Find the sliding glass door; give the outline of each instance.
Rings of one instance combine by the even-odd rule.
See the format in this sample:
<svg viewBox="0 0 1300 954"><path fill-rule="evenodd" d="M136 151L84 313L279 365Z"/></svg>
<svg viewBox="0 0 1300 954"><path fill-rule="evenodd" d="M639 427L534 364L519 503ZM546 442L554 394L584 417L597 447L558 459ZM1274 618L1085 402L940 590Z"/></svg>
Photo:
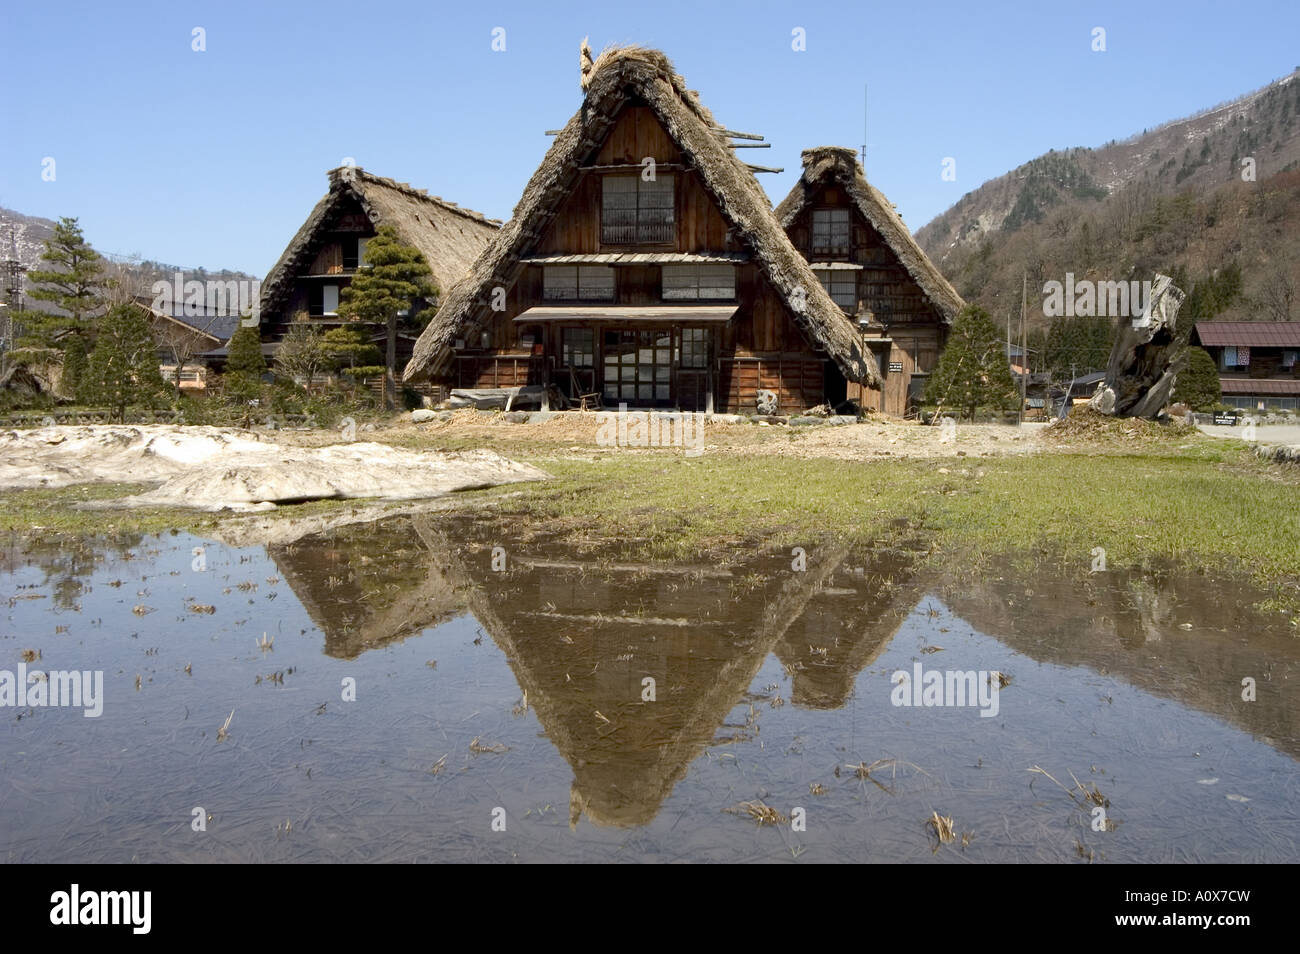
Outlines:
<svg viewBox="0 0 1300 954"><path fill-rule="evenodd" d="M653 330L605 330L602 335L603 349L603 396L605 401L612 404L624 403L640 407L674 407L672 382L674 342L672 329Z"/></svg>

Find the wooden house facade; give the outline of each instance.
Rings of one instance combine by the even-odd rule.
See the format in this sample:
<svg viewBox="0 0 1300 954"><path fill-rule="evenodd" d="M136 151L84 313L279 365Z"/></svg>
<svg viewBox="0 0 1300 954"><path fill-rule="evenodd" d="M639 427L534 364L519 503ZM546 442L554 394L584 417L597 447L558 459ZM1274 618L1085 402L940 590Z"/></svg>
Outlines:
<svg viewBox="0 0 1300 954"><path fill-rule="evenodd" d="M780 228L752 170L737 158L722 129L661 53L635 48L608 50L584 68L584 101L579 111L559 133L507 224L445 301L417 344L406 380L433 379L461 389L542 385L569 403L754 413L759 389L775 392L780 413L811 409L847 392L847 382L868 390L879 382L858 335Z"/></svg>
<svg viewBox="0 0 1300 954"><path fill-rule="evenodd" d="M501 223L404 183L378 176L356 166L345 166L329 171L329 190L312 211L261 285L261 335L274 348L293 320L306 320L327 330L344 322L337 312L342 293L364 262L366 244L383 224L393 225L402 241L419 249L430 268L434 285L443 294L459 280L498 231ZM398 348L399 368L409 359L417 334L399 327ZM377 343L383 342L387 330L377 325L370 332Z"/></svg>
<svg viewBox="0 0 1300 954"><path fill-rule="evenodd" d="M1259 322L1201 321L1196 323L1191 342L1203 347L1213 359L1219 372L1222 403L1244 410L1300 410L1300 322Z"/></svg>
<svg viewBox="0 0 1300 954"><path fill-rule="evenodd" d="M862 407L901 417L917 407L929 373L934 369L952 322L964 304L957 292L922 251L891 204L867 180L854 150L838 147L819 147L802 152L803 171L800 180L776 209L777 218L833 300L854 323L865 347L873 356L883 381L879 390L849 387L848 398L859 402Z"/></svg>

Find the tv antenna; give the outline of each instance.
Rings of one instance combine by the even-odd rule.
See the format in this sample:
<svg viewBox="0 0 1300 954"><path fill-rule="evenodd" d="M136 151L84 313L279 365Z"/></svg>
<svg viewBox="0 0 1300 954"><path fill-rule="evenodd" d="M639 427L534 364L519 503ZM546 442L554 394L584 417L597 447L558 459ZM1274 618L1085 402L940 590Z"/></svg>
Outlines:
<svg viewBox="0 0 1300 954"><path fill-rule="evenodd" d="M863 133L861 151L861 162L865 177L866 169L867 139L867 84L864 82L864 112Z"/></svg>

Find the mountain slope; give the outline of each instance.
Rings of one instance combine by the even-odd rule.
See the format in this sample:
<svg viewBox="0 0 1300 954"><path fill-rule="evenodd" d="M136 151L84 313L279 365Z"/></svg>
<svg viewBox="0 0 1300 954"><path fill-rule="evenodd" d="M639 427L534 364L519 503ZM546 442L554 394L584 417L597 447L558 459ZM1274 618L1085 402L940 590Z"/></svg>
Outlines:
<svg viewBox="0 0 1300 954"><path fill-rule="evenodd" d="M920 244L967 299L990 309L997 318L1019 314L1022 275L1029 277L1031 317L1042 322L1042 284L1066 275L1105 281L1149 280L1155 271L1178 274L1183 282L1194 282L1234 263L1242 268L1243 292L1222 317L1300 318L1300 140L1300 75L1299 71L1239 99L1097 149L1078 148L1049 152L974 190L916 233Z"/></svg>
<svg viewBox="0 0 1300 954"><path fill-rule="evenodd" d="M40 257L45 248L44 242L54 234L55 222L41 217L29 216L0 206L0 261L8 259L16 252L16 257L27 270L49 267ZM142 260L137 256L120 256L98 250L108 261L106 272L115 274L120 272L131 279L138 294L146 294L153 282L159 280L172 281L175 272L182 271L186 279L204 280L209 278L225 280L252 279L256 277L242 272L223 269L218 271L201 268L190 269L150 260ZM24 282L24 291L30 289L30 282ZM28 307L39 307L29 299ZM86 236L94 246L94 236Z"/></svg>

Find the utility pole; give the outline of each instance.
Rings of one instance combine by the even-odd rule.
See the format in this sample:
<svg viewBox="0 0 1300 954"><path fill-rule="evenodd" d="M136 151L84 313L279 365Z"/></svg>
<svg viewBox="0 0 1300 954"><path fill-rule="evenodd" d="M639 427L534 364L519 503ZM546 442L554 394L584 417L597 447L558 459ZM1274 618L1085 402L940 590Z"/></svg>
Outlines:
<svg viewBox="0 0 1300 954"><path fill-rule="evenodd" d="M1021 323L1021 347L1022 361L1026 360L1025 356L1027 343L1026 324L1027 296L1027 273L1022 272L1022 300ZM1018 427L1023 426L1024 409L1026 400L1028 368L1026 364L1021 375L1020 400L1018 416Z"/></svg>
<svg viewBox="0 0 1300 954"><path fill-rule="evenodd" d="M1010 363L1012 342L1011 332L1012 316L1008 311L1007 316L1006 341L1006 352L1009 363Z"/></svg>
<svg viewBox="0 0 1300 954"><path fill-rule="evenodd" d="M22 286L23 274L26 270L19 259L16 244L16 224L10 222L9 255L3 262L4 294L3 311L0 315L0 375L7 371L8 357L14 346L15 330L15 319L22 309Z"/></svg>

